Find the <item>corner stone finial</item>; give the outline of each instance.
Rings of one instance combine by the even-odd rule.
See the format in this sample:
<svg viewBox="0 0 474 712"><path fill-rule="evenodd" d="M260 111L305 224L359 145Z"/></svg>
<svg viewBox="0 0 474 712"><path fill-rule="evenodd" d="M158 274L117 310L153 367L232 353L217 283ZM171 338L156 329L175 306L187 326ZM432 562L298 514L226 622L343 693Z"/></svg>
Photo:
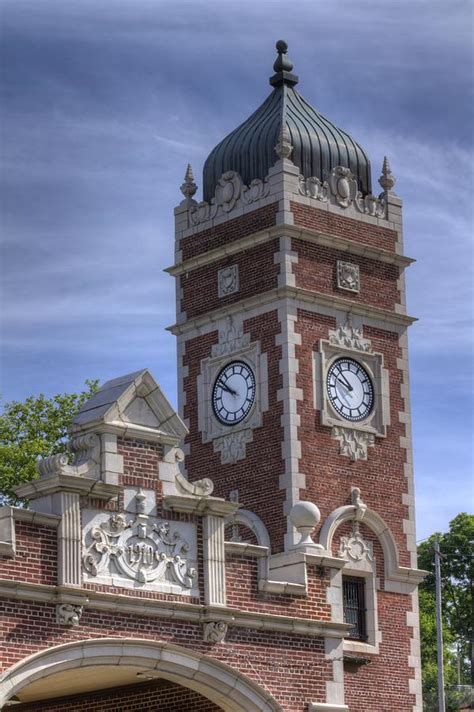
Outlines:
<svg viewBox="0 0 474 712"><path fill-rule="evenodd" d="M192 168L190 163L188 164L185 175L183 184L181 185L180 189L186 200L191 200L193 197L197 190L197 186L194 181L194 177Z"/></svg>
<svg viewBox="0 0 474 712"><path fill-rule="evenodd" d="M382 173L378 181L384 192L390 192L394 186L396 182L396 178L393 176L388 158L385 155L382 168Z"/></svg>
<svg viewBox="0 0 474 712"><path fill-rule="evenodd" d="M282 123L280 130L278 141L275 147L275 151L280 159L289 159L293 150L293 146L291 142L290 132L286 123Z"/></svg>

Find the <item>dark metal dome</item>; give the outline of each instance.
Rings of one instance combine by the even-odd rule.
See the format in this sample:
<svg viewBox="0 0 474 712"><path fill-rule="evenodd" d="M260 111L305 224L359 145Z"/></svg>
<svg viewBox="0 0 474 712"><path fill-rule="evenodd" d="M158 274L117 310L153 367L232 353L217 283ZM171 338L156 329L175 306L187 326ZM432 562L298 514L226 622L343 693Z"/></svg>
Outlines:
<svg viewBox="0 0 474 712"><path fill-rule="evenodd" d="M260 107L243 123L222 140L210 153L205 163L203 173L203 199L209 202L213 196L218 179L227 171L237 171L248 186L253 179L264 179L278 157L275 150L282 126L286 123L293 148L291 159L300 169L304 178L315 176L324 181L335 166L348 167L357 179L359 188L364 195L371 193L371 176L369 159L363 148L344 131L338 128L309 105L294 88L299 78L291 72L293 66L287 55L287 44L281 40L277 42L278 56L274 65L275 75L269 80L274 90Z"/></svg>

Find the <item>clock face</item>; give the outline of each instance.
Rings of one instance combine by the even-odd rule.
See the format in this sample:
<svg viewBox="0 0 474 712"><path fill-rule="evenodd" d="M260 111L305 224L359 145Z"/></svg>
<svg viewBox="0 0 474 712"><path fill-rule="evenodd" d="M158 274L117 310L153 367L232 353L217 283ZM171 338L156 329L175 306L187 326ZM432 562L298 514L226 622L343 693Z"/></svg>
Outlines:
<svg viewBox="0 0 474 712"><path fill-rule="evenodd" d="M371 412L374 402L374 389L373 384L366 370L357 362L350 358L339 358L333 362L327 373L327 391L329 399L333 407L339 415L352 422L364 420Z"/></svg>
<svg viewBox="0 0 474 712"><path fill-rule="evenodd" d="M232 361L220 370L214 384L212 394L213 409L215 416L220 423L231 426L240 422L248 415L255 401L256 389L255 376L249 365L242 361Z"/></svg>

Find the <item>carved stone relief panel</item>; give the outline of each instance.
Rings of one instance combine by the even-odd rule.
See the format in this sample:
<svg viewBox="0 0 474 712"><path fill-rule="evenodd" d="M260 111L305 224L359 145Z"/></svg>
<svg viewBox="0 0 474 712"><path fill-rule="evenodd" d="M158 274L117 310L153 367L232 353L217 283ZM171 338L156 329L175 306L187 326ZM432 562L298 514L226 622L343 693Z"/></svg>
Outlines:
<svg viewBox="0 0 474 712"><path fill-rule="evenodd" d="M232 294L238 292L239 288L239 276L238 265L232 265L218 271L218 296L221 298Z"/></svg>
<svg viewBox="0 0 474 712"><path fill-rule="evenodd" d="M349 262L338 260L336 265L337 275L337 288L356 293L360 292L360 273L359 266Z"/></svg>
<svg viewBox="0 0 474 712"><path fill-rule="evenodd" d="M197 595L197 549L196 528L193 523L169 521L146 513L152 503L147 490L138 490L133 500L128 492L125 498L128 511L118 513L90 510L83 510L83 573L85 581L103 585L147 590L173 594Z"/></svg>

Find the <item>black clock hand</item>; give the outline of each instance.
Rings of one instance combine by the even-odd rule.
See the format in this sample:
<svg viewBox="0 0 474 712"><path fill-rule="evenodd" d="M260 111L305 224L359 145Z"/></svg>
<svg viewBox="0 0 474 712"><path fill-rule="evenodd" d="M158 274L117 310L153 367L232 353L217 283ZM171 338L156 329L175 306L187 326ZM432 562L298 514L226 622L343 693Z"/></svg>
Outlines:
<svg viewBox="0 0 474 712"><path fill-rule="evenodd" d="M353 391L353 388L345 378L339 375L336 380L337 380L345 387L350 391Z"/></svg>
<svg viewBox="0 0 474 712"><path fill-rule="evenodd" d="M217 385L224 389L226 391L230 393L231 395L236 396L237 394L237 392L232 389L224 383L222 381L218 381Z"/></svg>

